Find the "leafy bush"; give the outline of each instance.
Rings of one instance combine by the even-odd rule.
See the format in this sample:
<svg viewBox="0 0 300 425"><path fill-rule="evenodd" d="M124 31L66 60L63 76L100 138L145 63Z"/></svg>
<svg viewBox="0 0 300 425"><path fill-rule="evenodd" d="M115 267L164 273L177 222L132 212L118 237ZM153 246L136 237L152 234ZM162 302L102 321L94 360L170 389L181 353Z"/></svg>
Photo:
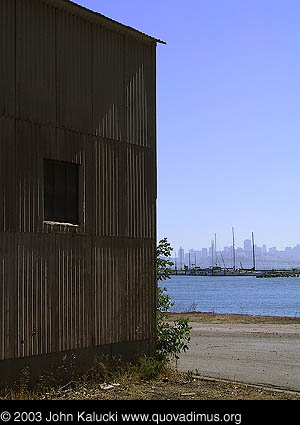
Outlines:
<svg viewBox="0 0 300 425"><path fill-rule="evenodd" d="M172 271L171 268L173 266L173 262L169 261L168 258L173 250L173 249L169 243L168 244L167 238L165 238L160 240L156 250L157 272L157 281L169 279L171 276Z"/></svg>
<svg viewBox="0 0 300 425"><path fill-rule="evenodd" d="M166 321L167 317L167 313L174 304L167 293L167 289L158 287L157 323L157 330L156 353L157 358L165 362L178 359L181 352L185 352L188 348L188 344L190 341L190 332L191 328L188 320L181 319L171 324ZM157 249L157 280L160 281L169 279L171 275L171 266L174 264L168 260L173 249L171 247L166 238L160 240Z"/></svg>

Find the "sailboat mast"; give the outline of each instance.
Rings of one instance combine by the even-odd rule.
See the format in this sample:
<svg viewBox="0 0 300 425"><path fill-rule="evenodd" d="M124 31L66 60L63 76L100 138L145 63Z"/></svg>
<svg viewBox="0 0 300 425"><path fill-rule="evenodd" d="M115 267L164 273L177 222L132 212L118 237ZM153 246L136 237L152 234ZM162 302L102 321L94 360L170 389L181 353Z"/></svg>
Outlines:
<svg viewBox="0 0 300 425"><path fill-rule="evenodd" d="M232 226L232 230L233 244L233 268L235 271L236 266L235 268L235 246L234 233L234 229Z"/></svg>
<svg viewBox="0 0 300 425"><path fill-rule="evenodd" d="M217 247L216 232L215 235L215 264L217 267Z"/></svg>
<svg viewBox="0 0 300 425"><path fill-rule="evenodd" d="M253 258L253 269L254 271L256 267L255 262L255 253L254 238L254 234L252 231L252 242Z"/></svg>

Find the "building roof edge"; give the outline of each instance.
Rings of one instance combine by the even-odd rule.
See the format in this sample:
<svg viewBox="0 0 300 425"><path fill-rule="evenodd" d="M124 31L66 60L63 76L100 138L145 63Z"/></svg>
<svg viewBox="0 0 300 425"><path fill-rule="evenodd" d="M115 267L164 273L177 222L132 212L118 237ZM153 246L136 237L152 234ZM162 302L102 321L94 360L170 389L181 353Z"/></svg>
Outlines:
<svg viewBox="0 0 300 425"><path fill-rule="evenodd" d="M164 41L144 33L132 27L126 25L107 17L101 13L93 11L70 0L42 0L43 2L54 5L62 9L68 10L81 16L86 19L102 25L109 28L116 30L117 29L121 32L140 38L153 43L168 44Z"/></svg>

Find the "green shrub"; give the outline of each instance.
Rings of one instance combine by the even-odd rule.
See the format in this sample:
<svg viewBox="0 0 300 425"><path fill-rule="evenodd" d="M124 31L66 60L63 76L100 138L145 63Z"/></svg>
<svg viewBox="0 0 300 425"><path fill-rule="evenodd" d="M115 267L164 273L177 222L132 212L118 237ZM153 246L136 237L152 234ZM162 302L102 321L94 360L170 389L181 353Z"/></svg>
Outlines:
<svg viewBox="0 0 300 425"><path fill-rule="evenodd" d="M158 287L157 324L156 356L160 361L167 362L178 359L181 352L185 352L188 348L188 344L190 341L190 334L191 328L188 320L183 319L176 321L172 324L168 323L166 314L174 304L167 293L167 289ZM169 279L171 275L171 266L174 264L168 260L173 249L171 247L166 238L160 240L157 249L157 280L159 281Z"/></svg>

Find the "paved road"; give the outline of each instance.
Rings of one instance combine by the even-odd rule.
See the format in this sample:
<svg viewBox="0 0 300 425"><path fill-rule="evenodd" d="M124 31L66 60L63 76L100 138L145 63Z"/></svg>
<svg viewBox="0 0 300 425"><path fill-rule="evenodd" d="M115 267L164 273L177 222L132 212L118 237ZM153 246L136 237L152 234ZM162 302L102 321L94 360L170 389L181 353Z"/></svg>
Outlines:
<svg viewBox="0 0 300 425"><path fill-rule="evenodd" d="M195 371L201 375L217 378L228 379L255 384L262 384L275 387L300 391L300 324L281 325L273 324L216 324L191 322L192 330L192 338L189 351L181 355L179 362L179 369Z"/></svg>

